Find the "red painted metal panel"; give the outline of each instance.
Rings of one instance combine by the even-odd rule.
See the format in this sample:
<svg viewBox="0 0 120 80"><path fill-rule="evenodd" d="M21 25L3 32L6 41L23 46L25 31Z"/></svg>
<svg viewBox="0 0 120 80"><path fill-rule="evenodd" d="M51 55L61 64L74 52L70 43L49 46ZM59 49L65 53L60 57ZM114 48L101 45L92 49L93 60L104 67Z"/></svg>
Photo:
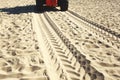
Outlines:
<svg viewBox="0 0 120 80"><path fill-rule="evenodd" d="M46 0L46 5L49 6L53 7L57 6L57 1L59 0Z"/></svg>

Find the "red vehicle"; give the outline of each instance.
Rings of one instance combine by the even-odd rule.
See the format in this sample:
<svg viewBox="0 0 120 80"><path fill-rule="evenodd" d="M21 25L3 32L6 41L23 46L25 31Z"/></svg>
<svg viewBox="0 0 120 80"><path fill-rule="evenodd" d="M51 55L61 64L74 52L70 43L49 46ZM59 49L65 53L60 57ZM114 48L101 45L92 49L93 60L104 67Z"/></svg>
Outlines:
<svg viewBox="0 0 120 80"><path fill-rule="evenodd" d="M36 0L36 6L37 10L42 10L44 6L55 7L60 6L61 11L64 11L68 10L68 0Z"/></svg>

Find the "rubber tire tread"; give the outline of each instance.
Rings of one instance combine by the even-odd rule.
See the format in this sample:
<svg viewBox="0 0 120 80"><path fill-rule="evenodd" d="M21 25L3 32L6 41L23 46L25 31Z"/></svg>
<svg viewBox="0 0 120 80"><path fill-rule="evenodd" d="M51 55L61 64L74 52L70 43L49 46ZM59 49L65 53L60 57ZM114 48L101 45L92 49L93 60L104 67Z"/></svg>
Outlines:
<svg viewBox="0 0 120 80"><path fill-rule="evenodd" d="M69 5L68 0L60 0L60 7L61 11L67 11L68 9L68 3Z"/></svg>
<svg viewBox="0 0 120 80"><path fill-rule="evenodd" d="M43 9L43 0L36 0L36 10L39 11Z"/></svg>

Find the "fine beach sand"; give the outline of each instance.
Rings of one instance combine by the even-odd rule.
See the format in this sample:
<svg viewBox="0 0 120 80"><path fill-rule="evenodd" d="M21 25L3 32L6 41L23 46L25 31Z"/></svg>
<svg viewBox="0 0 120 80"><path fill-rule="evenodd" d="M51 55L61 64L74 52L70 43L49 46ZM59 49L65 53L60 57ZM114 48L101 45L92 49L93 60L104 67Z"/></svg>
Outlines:
<svg viewBox="0 0 120 80"><path fill-rule="evenodd" d="M34 11L35 0L4 0L0 0L0 80L48 80L49 75L47 75L46 67L43 60L43 57L40 52L40 47L38 46L38 42L36 37L36 33L33 31L32 22L32 14ZM61 28L62 32L72 40L73 40L78 48L81 48L85 55L89 56L90 60L94 62L99 65L99 66L103 68L102 70L104 71L110 76L114 78L114 80L120 80L120 56L119 52L114 49L110 46L102 42L95 37L91 34L86 32L81 29L80 33L73 34L74 30L70 29L67 25L65 28L66 23L62 23L62 18L57 13L52 13L56 20L58 17L58 23L61 23L60 25L64 26L62 27ZM70 0L70 7L69 9L74 11L90 20L105 26L111 29L116 32L120 33L120 1L118 0L74 0L76 1Z"/></svg>
<svg viewBox="0 0 120 80"><path fill-rule="evenodd" d="M35 2L31 0L18 0L20 1L15 0L11 1L12 0L6 0L2 1L2 0L0 2L0 10L1 8L3 12L0 12L0 80L47 80L46 70L43 59L42 55L40 54L38 45L37 40L34 35L35 35L35 33L32 29L32 22L31 24L32 17L28 10L29 9L30 11L34 9L31 6L25 7L27 5L31 5ZM21 11L17 11L20 9L16 8L19 6L23 6L23 10ZM28 11L27 13L24 11Z"/></svg>
<svg viewBox="0 0 120 80"><path fill-rule="evenodd" d="M120 60L119 51L115 49L108 44L105 43L100 40L95 36L88 31L84 30L83 25L81 28L80 26L73 23L72 20L70 22L69 17L65 17L65 15L61 15L60 13L52 13L51 11L51 15L56 22L57 23L60 25L61 30L64 34L68 38L70 39L71 43L75 44L78 50L79 48L84 54L85 55L86 55L90 61L94 63L92 65L96 67L100 70L104 72L110 76L114 79L119 80L120 78L119 74L120 75L119 71L120 67ZM79 26L79 32L75 30L78 29ZM61 17L58 17L59 16ZM65 22L67 23L64 23Z"/></svg>
<svg viewBox="0 0 120 80"><path fill-rule="evenodd" d="M78 13L82 16L97 23L112 29L114 31L118 32L120 35L120 26L119 28L120 24L120 8L119 10L120 6L120 1L118 0L75 0L77 1L70 0L70 9Z"/></svg>

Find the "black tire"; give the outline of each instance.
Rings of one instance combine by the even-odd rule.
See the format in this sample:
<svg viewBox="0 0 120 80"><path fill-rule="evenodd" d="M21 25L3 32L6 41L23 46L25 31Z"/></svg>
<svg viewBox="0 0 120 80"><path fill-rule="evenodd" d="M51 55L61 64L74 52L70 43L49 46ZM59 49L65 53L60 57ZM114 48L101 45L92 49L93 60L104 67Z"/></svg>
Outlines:
<svg viewBox="0 0 120 80"><path fill-rule="evenodd" d="M41 11L43 8L43 0L36 0L36 9L37 11Z"/></svg>
<svg viewBox="0 0 120 80"><path fill-rule="evenodd" d="M67 11L68 9L68 3L69 5L68 0L60 0L60 7L61 11Z"/></svg>

